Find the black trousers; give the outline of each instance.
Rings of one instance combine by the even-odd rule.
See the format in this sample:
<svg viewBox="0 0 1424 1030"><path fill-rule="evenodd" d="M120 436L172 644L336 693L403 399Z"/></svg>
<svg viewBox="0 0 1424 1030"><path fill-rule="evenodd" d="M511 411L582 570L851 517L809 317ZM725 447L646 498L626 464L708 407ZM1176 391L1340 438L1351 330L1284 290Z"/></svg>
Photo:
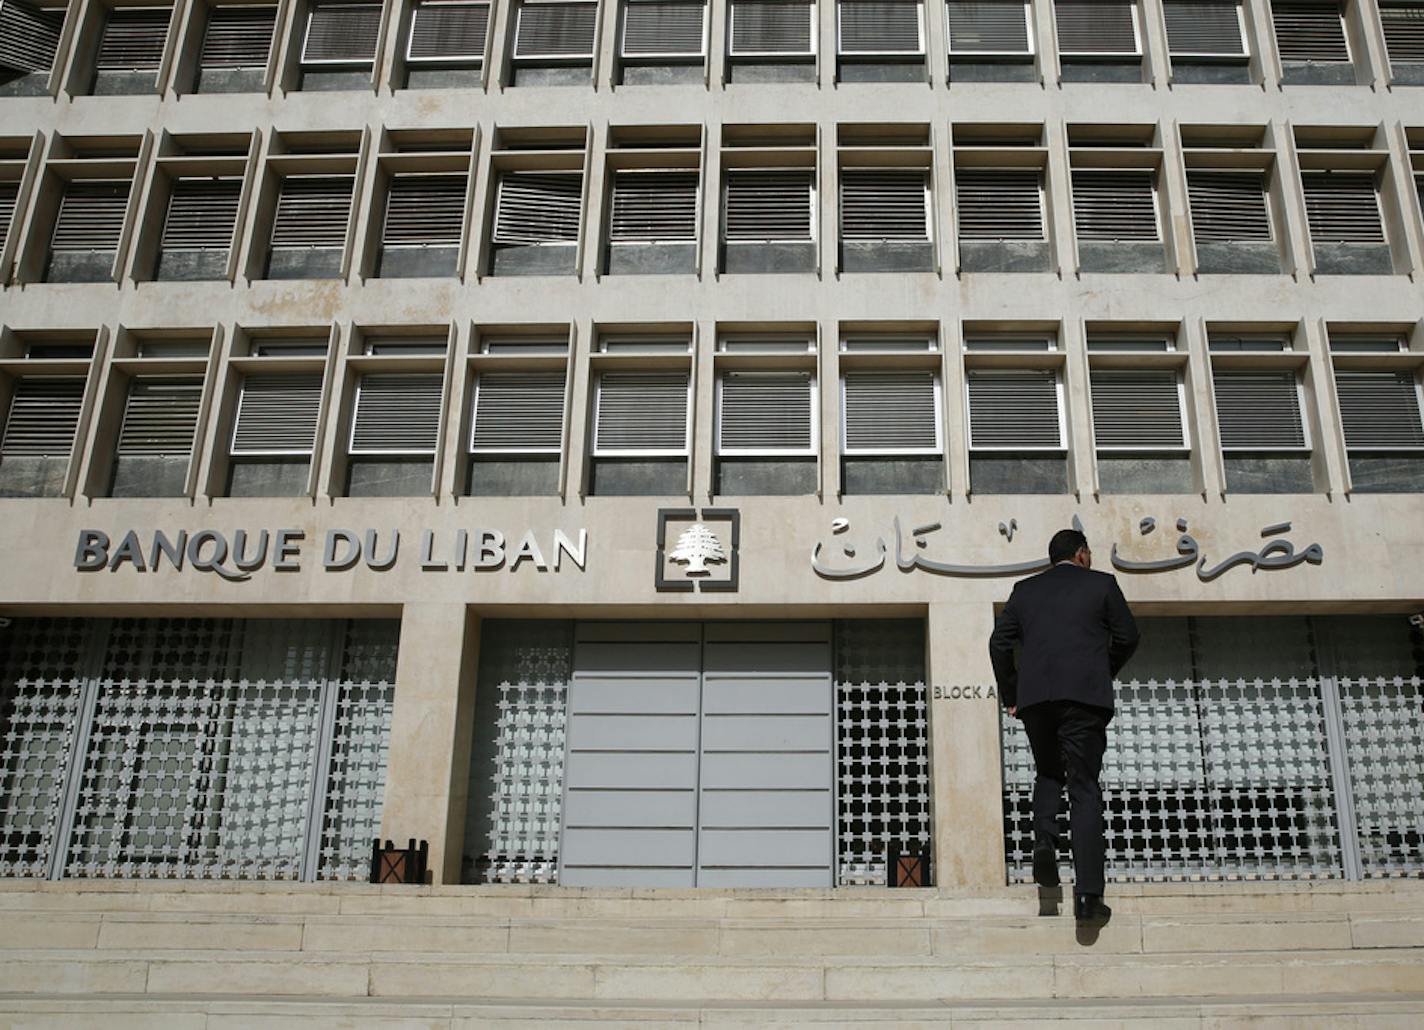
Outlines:
<svg viewBox="0 0 1424 1030"><path fill-rule="evenodd" d="M1059 841L1058 820L1065 784L1069 793L1069 816L1074 867L1074 891L1079 894L1103 894L1105 881L1105 849L1103 803L1099 780L1106 743L1106 729L1113 710L1071 701L1061 700L1038 703L1020 711L1037 767L1032 807L1035 842L1051 842L1056 849Z"/></svg>

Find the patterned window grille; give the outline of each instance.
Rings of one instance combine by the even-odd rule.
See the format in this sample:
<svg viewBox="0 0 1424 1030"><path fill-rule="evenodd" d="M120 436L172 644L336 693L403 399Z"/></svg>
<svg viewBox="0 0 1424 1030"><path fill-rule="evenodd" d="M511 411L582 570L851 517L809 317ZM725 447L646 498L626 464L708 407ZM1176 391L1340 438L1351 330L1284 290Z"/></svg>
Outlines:
<svg viewBox="0 0 1424 1030"><path fill-rule="evenodd" d="M398 623L187 619L17 619L0 635L0 728L0 876L95 878L359 879L369 870L369 841L378 833L399 627Z"/></svg>
<svg viewBox="0 0 1424 1030"><path fill-rule="evenodd" d="M809 57L815 54L815 20L816 4L811 0L731 0L731 23L729 35L729 56L733 58L755 57Z"/></svg>
<svg viewBox="0 0 1424 1030"><path fill-rule="evenodd" d="M613 178L609 242L616 244L692 243L697 239L699 177L698 172L618 171Z"/></svg>
<svg viewBox="0 0 1424 1030"><path fill-rule="evenodd" d="M660 58L683 59L704 56L706 49L706 3L702 0L624 0L620 53L624 59L647 59Z"/></svg>
<svg viewBox="0 0 1424 1030"><path fill-rule="evenodd" d="M162 250L228 250L231 246L239 208L242 186L242 178L180 179L174 182L165 218L160 244Z"/></svg>
<svg viewBox="0 0 1424 1030"><path fill-rule="evenodd" d="M506 172L499 176L492 239L496 245L571 245L577 243L581 216L583 180L580 172Z"/></svg>
<svg viewBox="0 0 1424 1030"><path fill-rule="evenodd" d="M726 173L724 192L724 232L727 243L812 242L814 238L815 183L813 170L755 170L733 169Z"/></svg>
<svg viewBox="0 0 1424 1030"><path fill-rule="evenodd" d="M1060 55L1064 57L1105 57L1109 58L1140 57L1141 52L1138 34L1136 4L1131 0L1055 0L1055 15Z"/></svg>
<svg viewBox="0 0 1424 1030"><path fill-rule="evenodd" d="M490 11L490 3L442 2L438 0L429 0L414 5L406 57L407 63L421 65L461 64L478 65L482 63L486 52Z"/></svg>
<svg viewBox="0 0 1424 1030"><path fill-rule="evenodd" d="M1033 40L1031 22L1031 5L1023 0L948 0L949 47L951 55L1021 57L1033 54Z"/></svg>
<svg viewBox="0 0 1424 1030"><path fill-rule="evenodd" d="M65 14L63 10L45 10L19 0L0 0L0 68L22 73L49 72L53 66Z"/></svg>
<svg viewBox="0 0 1424 1030"><path fill-rule="evenodd" d="M565 371L530 372L484 372L477 377L470 446L473 453L520 453L557 454L562 450L566 387Z"/></svg>
<svg viewBox="0 0 1424 1030"><path fill-rule="evenodd" d="M925 50L922 6L919 0L839 0L837 7L839 52L842 56L865 57L902 57L923 55Z"/></svg>
<svg viewBox="0 0 1424 1030"><path fill-rule="evenodd" d="M69 183L65 189L53 230L51 249L57 252L100 251L117 251L127 211L130 182L81 181Z"/></svg>
<svg viewBox="0 0 1424 1030"><path fill-rule="evenodd" d="M844 373L842 380L843 453L848 455L909 454L938 455L942 453L939 380L933 372L913 370L855 370Z"/></svg>
<svg viewBox="0 0 1424 1030"><path fill-rule="evenodd" d="M1315 2L1311 0L1271 0L1271 14L1279 57L1285 62L1349 63L1351 59L1344 27L1343 15L1340 4L1334 0Z"/></svg>
<svg viewBox="0 0 1424 1030"><path fill-rule="evenodd" d="M1264 173L1199 171L1188 170L1187 180L1194 237L1197 243L1271 242L1272 234Z"/></svg>
<svg viewBox="0 0 1424 1030"><path fill-rule="evenodd" d="M1163 7L1170 55L1174 58L1223 59L1249 57L1244 34L1244 24L1240 0L1165 0Z"/></svg>
<svg viewBox="0 0 1424 1030"><path fill-rule="evenodd" d="M459 247L463 232L468 179L466 175L403 174L393 178L389 186L381 242L382 248L406 246Z"/></svg>
<svg viewBox="0 0 1424 1030"><path fill-rule="evenodd" d="M514 61L570 61L576 63L586 63L592 59L598 22L598 0L522 0L518 8L513 57Z"/></svg>
<svg viewBox="0 0 1424 1030"><path fill-rule="evenodd" d="M172 13L172 8L143 9L117 8L110 12L103 28L94 61L95 70L101 72L157 72L161 64Z"/></svg>
<svg viewBox="0 0 1424 1030"><path fill-rule="evenodd" d="M1045 240L1045 231L1042 191L1042 172L1034 169L956 169L955 178L959 236L961 240Z"/></svg>
<svg viewBox="0 0 1424 1030"><path fill-rule="evenodd" d="M1413 64L1424 63L1424 4L1417 2L1380 4L1380 18L1391 64Z"/></svg>
<svg viewBox="0 0 1424 1030"><path fill-rule="evenodd" d="M1424 451L1424 419L1421 415L1421 388L1416 374L1406 370L1372 371L1335 369L1335 380L1346 444L1349 451Z"/></svg>
<svg viewBox="0 0 1424 1030"><path fill-rule="evenodd" d="M379 42L383 12L382 3L313 3L309 9L300 62L305 66L341 65L356 66L373 64Z"/></svg>
<svg viewBox="0 0 1424 1030"><path fill-rule="evenodd" d="M842 239L908 242L928 242L930 202L929 173L918 169L844 169L840 177L840 226Z"/></svg>
<svg viewBox="0 0 1424 1030"><path fill-rule="evenodd" d="M209 14L198 62L199 69L265 69L269 60L276 23L277 7L237 5L213 7Z"/></svg>
<svg viewBox="0 0 1424 1030"><path fill-rule="evenodd" d="M1118 688L1103 775L1107 820L1109 878L1112 882L1417 876L1424 871L1424 769L1417 760L1424 726L1417 631L1412 645L1403 619L1278 618L1160 618L1139 620L1145 639ZM1033 766L1025 735L1015 720L1003 719L1006 853L1011 883L1031 882ZM1404 657L1393 663L1382 659L1384 638ZM1339 790L1350 790L1349 802L1342 805Z"/></svg>
<svg viewBox="0 0 1424 1030"><path fill-rule="evenodd" d="M1321 172L1317 173L1302 173L1302 186L1312 243L1371 243L1382 244L1386 241L1374 173Z"/></svg>
<svg viewBox="0 0 1424 1030"><path fill-rule="evenodd" d="M25 377L16 381L0 441L0 456L67 457L71 454L79 423L85 386L84 377Z"/></svg>
<svg viewBox="0 0 1424 1030"><path fill-rule="evenodd" d="M1160 239L1158 221L1154 172L1147 170L1099 170L1075 169L1072 173L1072 188L1075 228L1080 240L1109 241L1155 242Z"/></svg>
<svg viewBox="0 0 1424 1030"><path fill-rule="evenodd" d="M799 456L815 454L815 380L808 372L772 372L728 371L718 379L718 424L717 453L723 455Z"/></svg>

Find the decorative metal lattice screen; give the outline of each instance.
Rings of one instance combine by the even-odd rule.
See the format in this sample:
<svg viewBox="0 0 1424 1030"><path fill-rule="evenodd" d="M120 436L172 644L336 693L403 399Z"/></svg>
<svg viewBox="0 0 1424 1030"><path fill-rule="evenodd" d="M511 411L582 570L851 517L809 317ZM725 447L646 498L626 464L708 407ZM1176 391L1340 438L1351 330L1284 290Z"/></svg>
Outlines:
<svg viewBox="0 0 1424 1030"><path fill-rule="evenodd" d="M896 841L904 853L919 852L929 844L931 831L924 622L918 620L854 621L835 623L834 673L838 724L838 884L886 884L886 845Z"/></svg>
<svg viewBox="0 0 1424 1030"><path fill-rule="evenodd" d="M462 877L467 882L555 882L557 878L566 721L566 702L573 657L573 623L560 621L488 620L482 629Z"/></svg>
<svg viewBox="0 0 1424 1030"><path fill-rule="evenodd" d="M1165 618L1140 620L1144 642L1126 671L1134 678L1117 683L1117 704L1102 776L1108 839L1108 879L1115 881L1202 879L1276 879L1417 875L1424 868L1421 746L1424 732L1418 664L1409 675L1351 675L1351 662L1378 674L1381 649L1370 643L1364 628L1407 639L1403 621L1264 618ZM1033 764L1025 736L1015 721L1005 718L1003 731L1006 851L1010 882L1031 882ZM1066 845L1059 863L1068 866Z"/></svg>
<svg viewBox="0 0 1424 1030"><path fill-rule="evenodd" d="M398 623L189 619L21 620L0 633L0 833L0 875L149 878L355 879L368 870L369 843L379 830L399 628Z"/></svg>

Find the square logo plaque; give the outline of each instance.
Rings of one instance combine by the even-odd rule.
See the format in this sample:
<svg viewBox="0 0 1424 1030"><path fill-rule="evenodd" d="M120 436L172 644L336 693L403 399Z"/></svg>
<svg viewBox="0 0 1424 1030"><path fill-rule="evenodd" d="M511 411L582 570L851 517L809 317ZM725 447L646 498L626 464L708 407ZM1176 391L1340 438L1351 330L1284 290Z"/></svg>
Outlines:
<svg viewBox="0 0 1424 1030"><path fill-rule="evenodd" d="M732 592L737 590L739 578L739 557L740 515L737 509L723 508L666 508L658 510L655 586L659 592Z"/></svg>

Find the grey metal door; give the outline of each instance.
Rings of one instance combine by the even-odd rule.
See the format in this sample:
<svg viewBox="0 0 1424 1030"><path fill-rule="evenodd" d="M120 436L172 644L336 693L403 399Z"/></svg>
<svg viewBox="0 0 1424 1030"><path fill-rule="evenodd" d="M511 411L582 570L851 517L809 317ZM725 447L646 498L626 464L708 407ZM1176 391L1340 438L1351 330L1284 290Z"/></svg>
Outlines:
<svg viewBox="0 0 1424 1030"><path fill-rule="evenodd" d="M570 686L560 876L564 885L709 886L830 886L833 882L835 783L830 628L829 623L581 623L576 630L574 672Z"/></svg>

